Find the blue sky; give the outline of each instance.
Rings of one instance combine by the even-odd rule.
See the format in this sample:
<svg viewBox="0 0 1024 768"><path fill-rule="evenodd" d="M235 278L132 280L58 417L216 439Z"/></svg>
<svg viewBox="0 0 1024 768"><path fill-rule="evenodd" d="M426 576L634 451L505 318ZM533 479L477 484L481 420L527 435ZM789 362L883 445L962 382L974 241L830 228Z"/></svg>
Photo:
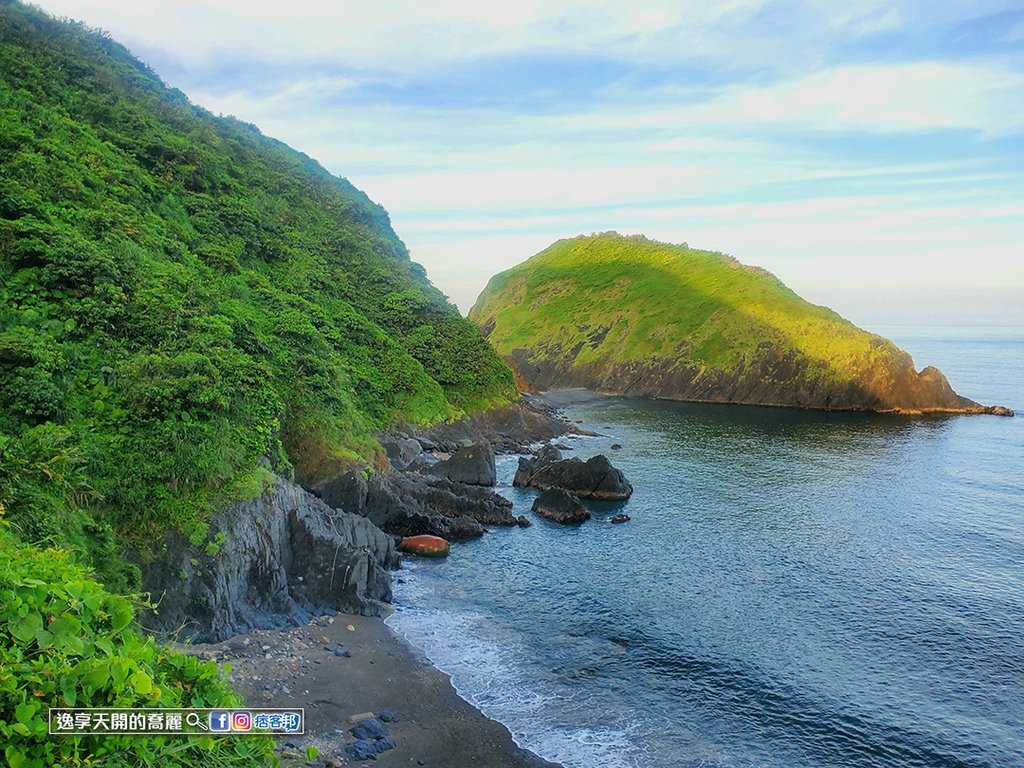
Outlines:
<svg viewBox="0 0 1024 768"><path fill-rule="evenodd" d="M871 328L895 322L1024 324L1024 4L1019 0L768 2L763 0L587 2L521 0L515 3L298 0L271 4L233 0L44 0L38 6L107 29L199 105L252 122L345 176L388 209L397 231L437 285L466 311L491 275L527 258L559 237L612 229L724 252L771 270L801 294Z"/></svg>

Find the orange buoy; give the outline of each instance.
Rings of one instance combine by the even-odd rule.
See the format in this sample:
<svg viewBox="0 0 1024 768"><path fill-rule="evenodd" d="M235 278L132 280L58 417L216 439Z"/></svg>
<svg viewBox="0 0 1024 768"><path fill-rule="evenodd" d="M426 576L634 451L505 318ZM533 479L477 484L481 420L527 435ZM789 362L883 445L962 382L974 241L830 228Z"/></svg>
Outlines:
<svg viewBox="0 0 1024 768"><path fill-rule="evenodd" d="M399 546L402 551L429 557L444 557L450 554L450 546L448 541L440 537L429 535L419 535L403 538Z"/></svg>

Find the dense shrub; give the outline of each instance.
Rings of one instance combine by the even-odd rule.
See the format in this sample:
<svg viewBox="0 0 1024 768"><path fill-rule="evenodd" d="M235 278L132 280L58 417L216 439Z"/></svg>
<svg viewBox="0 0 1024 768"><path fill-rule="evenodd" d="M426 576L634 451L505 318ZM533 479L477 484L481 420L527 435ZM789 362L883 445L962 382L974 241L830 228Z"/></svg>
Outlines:
<svg viewBox="0 0 1024 768"><path fill-rule="evenodd" d="M3 759L10 768L41 768L58 765L100 765L110 768L134 766L253 766L273 763L273 743L269 738L153 737L46 737L48 706L89 707L234 707L242 702L229 689L215 664L165 649L132 628L133 608L129 599L106 592L62 551L18 545L5 531L0 531L0 741Z"/></svg>
<svg viewBox="0 0 1024 768"><path fill-rule="evenodd" d="M72 547L114 589L133 589L132 570L110 547L111 536L144 549L154 534L173 527L200 541L210 505L244 487L265 456L281 472L293 465L300 476L329 459L372 460L379 454L371 433L397 420L432 423L515 396L511 374L480 336L412 262L382 208L308 158L235 119L215 117L167 87L144 65L107 37L16 3L0 1L0 434L12 457L61 436L55 453L74 457L76 480L90 489L88 507L62 486L12 483L11 524L25 539Z"/></svg>

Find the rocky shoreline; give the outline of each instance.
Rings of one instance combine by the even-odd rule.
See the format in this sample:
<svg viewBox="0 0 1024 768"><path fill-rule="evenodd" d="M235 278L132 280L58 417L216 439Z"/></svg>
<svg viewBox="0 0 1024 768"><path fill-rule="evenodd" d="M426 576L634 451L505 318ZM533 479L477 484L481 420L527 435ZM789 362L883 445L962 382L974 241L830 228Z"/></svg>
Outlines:
<svg viewBox="0 0 1024 768"><path fill-rule="evenodd" d="M181 642L187 651L232 666L231 680L250 706L304 706L311 725L303 739L279 745L284 760L305 760L305 747L317 747L321 766L363 764L370 754L347 748L356 742L350 717L397 713L397 720L366 746L386 750L375 758L425 765L535 766L552 765L518 747L505 727L485 717L457 695L449 680L385 625L382 618L390 611L392 573L401 574L397 545L404 536L430 534L457 541L483 536L491 526L528 526L531 521L495 490L495 453L528 454L520 460L514 484L540 489L532 513L563 524L583 524L590 516L580 498L623 499L633 491L629 482L603 455L589 459L563 458L557 439L568 434L593 434L562 417L559 406L601 396L581 389L525 398L521 404L425 430L406 426L377 437L389 459L384 471L350 470L307 487L279 477L259 498L227 508L214 519L205 548L170 539L162 551L141 561L145 582L160 608L142 619L148 629Z"/></svg>
<svg viewBox="0 0 1024 768"><path fill-rule="evenodd" d="M484 535L490 526L530 525L528 517L512 514L512 503L495 491L495 453L532 453L535 446L571 433L593 434L569 422L543 400L525 397L522 403L429 429L401 426L377 437L389 458L383 472L356 468L306 487L279 476L257 499L229 506L212 519L208 541L199 547L172 536L158 552L138 557L146 586L159 608L142 619L149 630L178 643L183 650L220 663L249 706L303 706L307 713L307 734L278 745L283 764L306 765L306 747L319 750L314 766L364 764L367 759L434 766L554 766L517 746L505 726L489 719L458 696L448 677L432 667L421 654L391 632L382 619L390 609L392 572L400 577L397 543L405 536L428 533L459 541ZM375 717L386 712L395 716L379 737L356 746L353 717ZM372 756L365 745L384 751Z"/></svg>

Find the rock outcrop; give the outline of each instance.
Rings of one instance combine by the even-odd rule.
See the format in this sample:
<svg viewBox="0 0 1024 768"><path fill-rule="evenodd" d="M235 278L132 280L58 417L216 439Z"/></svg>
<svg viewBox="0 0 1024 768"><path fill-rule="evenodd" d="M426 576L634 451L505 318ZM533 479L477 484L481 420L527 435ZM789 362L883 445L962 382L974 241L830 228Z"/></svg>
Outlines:
<svg viewBox="0 0 1024 768"><path fill-rule="evenodd" d="M544 447L534 459L520 458L513 484L520 487L532 487L542 489L564 489L582 498L617 500L628 499L634 489L620 470L616 469L604 455L597 455L585 461L575 457L563 459L559 450L552 447Z"/></svg>
<svg viewBox="0 0 1024 768"><path fill-rule="evenodd" d="M253 501L234 504L216 515L210 523L210 541L204 549L193 548L182 536L171 536L156 557L140 558L144 588L150 592L158 611L142 616L145 628L211 643L251 629L302 624L311 616L328 610L380 616L391 597L389 569L398 566L394 541L364 517L333 509L300 487L279 477L272 488Z"/></svg>
<svg viewBox="0 0 1024 768"><path fill-rule="evenodd" d="M478 442L459 449L447 459L434 464L425 470L428 474L456 483L477 486L493 487L496 483L495 455L490 445L485 442Z"/></svg>
<svg viewBox="0 0 1024 768"><path fill-rule="evenodd" d="M532 508L533 512L552 521L565 524L574 524L583 522L590 518L590 513L575 494L560 488L552 488L543 491L534 501Z"/></svg>
<svg viewBox="0 0 1024 768"><path fill-rule="evenodd" d="M357 471L353 470L314 486L311 490L332 507L366 517L383 531L400 536L428 534L451 540L462 540L482 535L485 525L513 526L526 524L525 518L512 516L512 502L487 488L456 483L444 478L417 475L413 473L393 474L376 473L367 478Z"/></svg>
<svg viewBox="0 0 1024 768"><path fill-rule="evenodd" d="M526 453L532 444L556 438L569 433L588 433L572 425L554 409L539 399L526 396L519 402L495 406L484 411L450 422L441 423L426 429L412 425L399 425L381 441L415 439L424 451L437 451L451 454L462 448L479 443L488 443L496 453ZM390 458L393 449L386 447ZM397 470L403 468L391 461Z"/></svg>
<svg viewBox="0 0 1024 768"><path fill-rule="evenodd" d="M727 255L647 240L643 237L608 233L560 241L523 263L492 278L468 315L514 370L519 388L533 391L581 387L608 394L691 401L733 403L829 410L854 410L916 414L940 412L1013 414L1009 409L983 406L956 393L941 372L928 366L918 372L911 357L888 340L858 328L828 308L806 302L767 271L743 265Z"/></svg>

